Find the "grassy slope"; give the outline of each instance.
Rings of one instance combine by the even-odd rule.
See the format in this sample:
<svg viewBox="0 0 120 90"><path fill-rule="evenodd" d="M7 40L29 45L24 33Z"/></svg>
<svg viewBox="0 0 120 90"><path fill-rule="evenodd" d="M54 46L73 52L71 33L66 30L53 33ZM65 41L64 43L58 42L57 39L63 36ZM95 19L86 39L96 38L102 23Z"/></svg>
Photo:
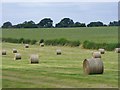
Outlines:
<svg viewBox="0 0 120 90"><path fill-rule="evenodd" d="M43 88L52 87L56 88L75 87L90 87L96 87L100 88L105 87L117 87L118 73L118 54L112 51L113 52L106 52L106 54L102 55L102 59L104 63L104 65L105 71L103 75L84 75L82 65L84 59L87 58L91 58L91 50L82 49L78 47L57 47L47 46L42 48L36 45L32 46L31 45L29 49L24 49L23 45L19 44L17 44L3 43L3 48L7 50L7 56L3 56L2 60L3 62L3 87L9 87L20 88L24 87L31 88ZM38 53L40 56L40 63L35 65L36 64L30 65L28 59L29 61L29 55L33 53ZM13 60L14 54L12 53L12 49L15 48L22 54L22 60L20 61L15 61ZM57 56L55 53L55 52L57 48L61 48L62 50L62 54L61 56Z"/></svg>
<svg viewBox="0 0 120 90"><path fill-rule="evenodd" d="M61 38L65 38L69 40L80 40L82 42L86 40L88 40L96 42L100 42L113 43L118 41L118 28L116 27L95 27L87 28L89 27L84 27L82 28L43 28L31 29L33 28L29 29L3 29L2 31L3 37L17 38L21 38L22 37L28 39L33 39L40 40L41 38L46 39L52 39Z"/></svg>

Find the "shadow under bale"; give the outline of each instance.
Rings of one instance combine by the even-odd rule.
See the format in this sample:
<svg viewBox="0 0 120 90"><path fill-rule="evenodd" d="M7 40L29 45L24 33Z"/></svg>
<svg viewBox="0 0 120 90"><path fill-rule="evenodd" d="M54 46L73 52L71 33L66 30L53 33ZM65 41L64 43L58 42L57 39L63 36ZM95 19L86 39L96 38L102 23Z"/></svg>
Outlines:
<svg viewBox="0 0 120 90"><path fill-rule="evenodd" d="M7 55L6 50L2 50L2 55L6 55L6 53Z"/></svg>
<svg viewBox="0 0 120 90"><path fill-rule="evenodd" d="M105 54L105 49L100 48L99 51L101 54Z"/></svg>
<svg viewBox="0 0 120 90"><path fill-rule="evenodd" d="M29 48L29 44L25 44L24 48L25 46L25 48Z"/></svg>
<svg viewBox="0 0 120 90"><path fill-rule="evenodd" d="M57 55L61 55L62 54L60 49L57 49L56 52Z"/></svg>
<svg viewBox="0 0 120 90"><path fill-rule="evenodd" d="M21 60L21 54L20 53L16 53L14 59L15 60Z"/></svg>
<svg viewBox="0 0 120 90"><path fill-rule="evenodd" d="M115 48L115 52L117 53L120 53L120 48Z"/></svg>
<svg viewBox="0 0 120 90"><path fill-rule="evenodd" d="M18 52L17 49L13 49L13 53L17 53Z"/></svg>
<svg viewBox="0 0 120 90"><path fill-rule="evenodd" d="M44 47L44 43L40 43L40 46L43 47Z"/></svg>

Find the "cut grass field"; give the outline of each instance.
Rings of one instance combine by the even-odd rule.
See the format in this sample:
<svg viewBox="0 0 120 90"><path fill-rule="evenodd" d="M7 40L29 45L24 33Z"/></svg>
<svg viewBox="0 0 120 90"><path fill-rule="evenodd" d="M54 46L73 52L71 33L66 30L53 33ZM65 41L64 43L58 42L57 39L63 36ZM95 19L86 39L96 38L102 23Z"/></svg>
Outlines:
<svg viewBox="0 0 120 90"><path fill-rule="evenodd" d="M34 28L28 29L3 29L2 32L2 37L5 38L15 38L20 39L18 38L32 39L36 40L45 39L45 40L54 39L64 38L70 40L79 40L81 42L85 41L86 40L87 40L100 43L117 43L118 41L118 27L83 27L79 28L36 28L32 29Z"/></svg>
<svg viewBox="0 0 120 90"><path fill-rule="evenodd" d="M93 75L85 75L83 72L83 60L87 58L91 58L92 57L91 52L96 50L93 50L83 49L79 47L57 46L49 46L41 47L38 45L30 45L30 48L24 48L24 46L23 44L19 44L3 43L3 47L2 48L7 50L7 54L6 56L2 56L2 78L3 82L2 87L5 88L79 88L97 88L118 87L118 54L113 51L107 51L103 56L102 54L102 58L104 65L104 72L103 74ZM39 58L40 62L39 64L30 64L29 59L30 54L35 54L39 54ZM15 61L13 58L14 58L14 54L12 53L12 49L15 48L19 51L18 52L22 54L22 59L20 60ZM59 47L62 51L62 55L56 55L56 49L58 49Z"/></svg>

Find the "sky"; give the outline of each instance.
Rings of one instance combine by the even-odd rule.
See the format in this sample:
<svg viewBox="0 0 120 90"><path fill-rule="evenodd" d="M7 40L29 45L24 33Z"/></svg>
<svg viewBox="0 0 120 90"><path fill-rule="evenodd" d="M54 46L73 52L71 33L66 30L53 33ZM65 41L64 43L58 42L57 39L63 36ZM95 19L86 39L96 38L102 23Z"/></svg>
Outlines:
<svg viewBox="0 0 120 90"><path fill-rule="evenodd" d="M50 18L54 21L54 25L59 22L60 22L61 19L67 17L67 18L71 18L74 22L79 22L88 24L89 23L93 21L101 21L107 24L111 21L118 20L118 2L3 2L2 5L2 19L1 26L4 22L8 21L12 22L13 25L20 23L24 23L22 22L27 21L33 20L35 23L39 23L43 18Z"/></svg>

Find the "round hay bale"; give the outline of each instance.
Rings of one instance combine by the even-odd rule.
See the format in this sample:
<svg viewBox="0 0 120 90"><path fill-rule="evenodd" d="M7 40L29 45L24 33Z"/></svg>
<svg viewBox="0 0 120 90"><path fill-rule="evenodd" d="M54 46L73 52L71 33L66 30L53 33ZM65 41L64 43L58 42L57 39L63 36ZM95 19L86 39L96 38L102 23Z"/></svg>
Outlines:
<svg viewBox="0 0 120 90"><path fill-rule="evenodd" d="M43 47L44 47L44 43L40 43L40 46Z"/></svg>
<svg viewBox="0 0 120 90"><path fill-rule="evenodd" d="M2 50L2 55L6 55L6 50Z"/></svg>
<svg viewBox="0 0 120 90"><path fill-rule="evenodd" d="M16 53L14 57L14 60L20 60L21 58L21 54L20 53Z"/></svg>
<svg viewBox="0 0 120 90"><path fill-rule="evenodd" d="M57 55L61 55L61 50L59 49L57 49L56 52Z"/></svg>
<svg viewBox="0 0 120 90"><path fill-rule="evenodd" d="M39 63L39 56L35 54L34 54L30 56L30 60L31 64L33 64L36 63L34 64Z"/></svg>
<svg viewBox="0 0 120 90"><path fill-rule="evenodd" d="M25 48L29 48L29 44L25 44Z"/></svg>
<svg viewBox="0 0 120 90"><path fill-rule="evenodd" d="M13 53L17 53L18 52L17 49L13 49Z"/></svg>
<svg viewBox="0 0 120 90"><path fill-rule="evenodd" d="M90 74L103 74L104 70L104 66L102 60L99 58L93 58L89 59L85 59L83 63L83 65L84 73L89 75Z"/></svg>
<svg viewBox="0 0 120 90"><path fill-rule="evenodd" d="M100 48L99 51L102 55L103 54L105 53L105 49Z"/></svg>
<svg viewBox="0 0 120 90"><path fill-rule="evenodd" d="M115 48L115 52L117 53L120 53L120 48Z"/></svg>
<svg viewBox="0 0 120 90"><path fill-rule="evenodd" d="M92 53L93 57L94 58L101 58L101 53L99 52L94 52Z"/></svg>

